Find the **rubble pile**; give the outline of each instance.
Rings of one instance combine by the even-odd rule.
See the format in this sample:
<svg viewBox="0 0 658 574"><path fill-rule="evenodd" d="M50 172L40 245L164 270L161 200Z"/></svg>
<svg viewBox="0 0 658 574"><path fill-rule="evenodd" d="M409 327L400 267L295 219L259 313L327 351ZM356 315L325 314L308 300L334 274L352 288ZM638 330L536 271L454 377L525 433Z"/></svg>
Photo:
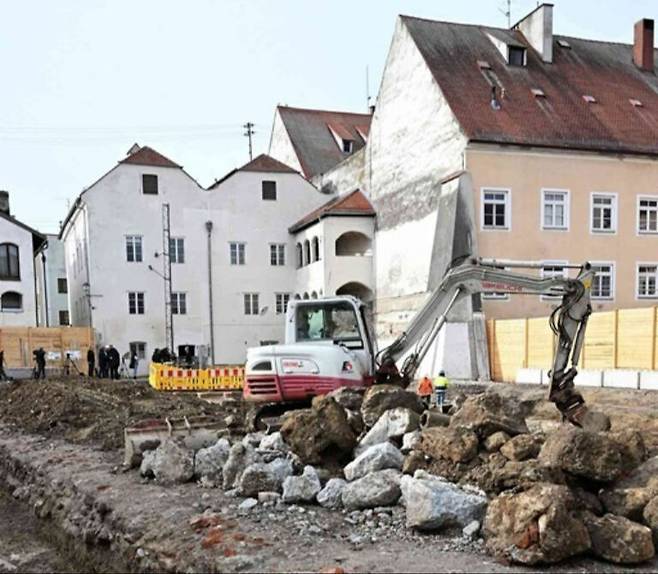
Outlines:
<svg viewBox="0 0 658 574"><path fill-rule="evenodd" d="M299 508L315 504L345 514L345 521L364 522L380 533L399 524L412 532L460 531L465 539L480 541L497 558L528 565L555 563L584 553L618 564L640 563L653 558L658 537L658 457L648 458L640 433L628 431L591 432L564 423L545 433L525 422L538 402L517 400L512 394L498 393L495 387L459 401L448 418L427 413L416 394L393 386L381 385L365 391L345 388L315 399L310 408L287 414L280 431L269 435L253 433L231 443L224 437L215 445L193 453L172 439L144 455L140 472L165 485L196 479L202 487L221 487L230 495L245 498L238 506L242 512L266 512L268 517L279 516L272 509Z"/></svg>

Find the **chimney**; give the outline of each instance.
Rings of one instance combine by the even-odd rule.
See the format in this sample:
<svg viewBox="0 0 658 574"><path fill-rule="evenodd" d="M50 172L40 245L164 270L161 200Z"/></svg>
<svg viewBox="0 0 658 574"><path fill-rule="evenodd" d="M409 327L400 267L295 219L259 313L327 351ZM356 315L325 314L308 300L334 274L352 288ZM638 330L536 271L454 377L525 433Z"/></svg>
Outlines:
<svg viewBox="0 0 658 574"><path fill-rule="evenodd" d="M652 72L654 71L654 20L650 19L642 19L635 24L634 29L634 40L633 59L636 66L642 70Z"/></svg>
<svg viewBox="0 0 658 574"><path fill-rule="evenodd" d="M552 63L553 57L553 4L543 3L511 28L520 31L533 48L537 51L544 62L548 63Z"/></svg>
<svg viewBox="0 0 658 574"><path fill-rule="evenodd" d="M9 197L9 192L5 191L0 191L0 212L10 216Z"/></svg>

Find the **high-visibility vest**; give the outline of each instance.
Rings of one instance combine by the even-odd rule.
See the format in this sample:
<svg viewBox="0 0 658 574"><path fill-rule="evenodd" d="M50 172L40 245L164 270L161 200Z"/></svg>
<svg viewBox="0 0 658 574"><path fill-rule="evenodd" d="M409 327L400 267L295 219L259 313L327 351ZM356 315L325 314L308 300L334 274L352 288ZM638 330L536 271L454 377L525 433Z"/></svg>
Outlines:
<svg viewBox="0 0 658 574"><path fill-rule="evenodd" d="M431 380L425 376L420 382L418 388L418 394L422 396L431 394L433 388Z"/></svg>
<svg viewBox="0 0 658 574"><path fill-rule="evenodd" d="M434 383L434 389L444 389L448 387L449 383L449 381L447 377L443 376L439 376L435 378Z"/></svg>

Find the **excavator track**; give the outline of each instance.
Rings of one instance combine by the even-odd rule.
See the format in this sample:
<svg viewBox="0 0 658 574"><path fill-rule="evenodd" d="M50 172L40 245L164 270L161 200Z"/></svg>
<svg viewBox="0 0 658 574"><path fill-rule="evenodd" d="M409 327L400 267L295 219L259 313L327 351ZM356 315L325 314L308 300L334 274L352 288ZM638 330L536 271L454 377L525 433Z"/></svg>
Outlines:
<svg viewBox="0 0 658 574"><path fill-rule="evenodd" d="M254 403L249 406L246 413L244 426L246 432L262 432L269 433L274 432L280 429L282 425L282 420L285 414L292 411L307 408L311 402L277 403Z"/></svg>

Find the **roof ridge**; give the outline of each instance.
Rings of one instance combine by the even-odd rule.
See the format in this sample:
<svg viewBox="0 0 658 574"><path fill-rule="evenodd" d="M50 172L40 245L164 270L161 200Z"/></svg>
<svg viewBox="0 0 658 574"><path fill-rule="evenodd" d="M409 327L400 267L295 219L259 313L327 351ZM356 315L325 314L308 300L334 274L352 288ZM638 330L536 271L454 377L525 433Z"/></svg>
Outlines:
<svg viewBox="0 0 658 574"><path fill-rule="evenodd" d="M508 28L502 27L491 26L482 24L477 24L434 19L403 14L399 14L398 16L403 19L410 20L416 20L434 23L446 24L477 28L481 29L486 28L509 32L517 31Z"/></svg>
<svg viewBox="0 0 658 574"><path fill-rule="evenodd" d="M344 111L332 110L313 108L302 108L298 107L279 104L276 109L283 109L295 111L314 112L334 114L338 114L353 115L371 117L372 115L371 113L363 112L348 112Z"/></svg>

